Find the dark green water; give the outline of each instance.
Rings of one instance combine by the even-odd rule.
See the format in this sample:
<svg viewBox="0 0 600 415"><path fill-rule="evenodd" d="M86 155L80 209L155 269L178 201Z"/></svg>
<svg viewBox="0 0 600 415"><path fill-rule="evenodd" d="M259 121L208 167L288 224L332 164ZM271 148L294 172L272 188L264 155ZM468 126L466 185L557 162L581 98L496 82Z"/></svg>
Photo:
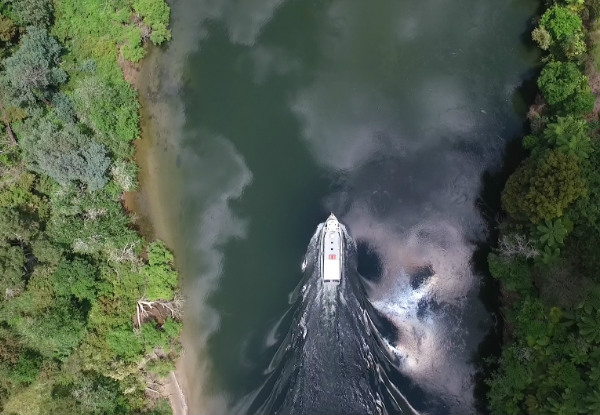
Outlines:
<svg viewBox="0 0 600 415"><path fill-rule="evenodd" d="M188 302L186 336L192 407L197 411L226 412L259 386L273 351L274 327L288 309L288 296L301 278L300 263L317 225L333 210L359 244L359 267L370 281L368 293L372 304L393 323L398 335L389 337L390 347L400 358L399 371L423 392L404 390L408 384L396 385L418 411L472 411L476 404L473 380L477 350L495 323L480 297L483 276L473 270L473 254L485 241L488 230L478 205L484 172L496 172L501 167L506 143L521 133L526 105L518 92L524 80L531 78L536 53L524 43L528 37L528 23L538 4L532 0L494 1L490 0L352 1L273 1L178 0L172 4L173 40L168 48L153 55L151 75L158 82L145 86L154 150L153 168L161 172L157 185L178 262L183 274Z"/></svg>

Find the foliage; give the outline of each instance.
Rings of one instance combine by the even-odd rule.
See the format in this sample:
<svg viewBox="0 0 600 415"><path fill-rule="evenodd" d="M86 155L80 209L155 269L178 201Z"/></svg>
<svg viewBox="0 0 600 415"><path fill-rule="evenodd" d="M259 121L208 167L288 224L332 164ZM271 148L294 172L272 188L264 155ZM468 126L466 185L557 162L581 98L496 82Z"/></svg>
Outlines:
<svg viewBox="0 0 600 415"><path fill-rule="evenodd" d="M565 237L566 237L570 230L572 230L573 225L567 218L560 218L553 221L549 220L545 220L544 223L538 225L536 229L537 231L540 243L551 248L563 245Z"/></svg>
<svg viewBox="0 0 600 415"><path fill-rule="evenodd" d="M152 29L150 36L150 40L157 45L161 44L166 41L170 40L171 36L170 32L167 28L166 24L169 20L170 10L168 5L163 0L135 0L134 4L134 8L139 14L143 16L144 23Z"/></svg>
<svg viewBox="0 0 600 415"><path fill-rule="evenodd" d="M72 261L62 261L55 270L53 277L56 295L66 297L74 296L77 300L83 300L94 301L96 298L96 278L97 270L90 264L86 261L81 259L76 259Z"/></svg>
<svg viewBox="0 0 600 415"><path fill-rule="evenodd" d="M593 149L592 142L589 135L589 127L585 120L571 116L562 117L558 116L555 121L547 124L541 136L531 135L524 137L523 142L523 147L529 150L532 156L538 156L547 149L558 149L564 152L571 153L577 156L580 160L584 160L588 158Z"/></svg>
<svg viewBox="0 0 600 415"><path fill-rule="evenodd" d="M539 25L545 28L551 35L554 41L562 41L582 30L582 22L579 16L565 7L555 5L547 10L543 15Z"/></svg>
<svg viewBox="0 0 600 415"><path fill-rule="evenodd" d="M13 293L18 293L22 287L22 283L23 269L25 261L24 253L21 247L17 246L0 246L0 274L2 277L0 280L0 298L10 298Z"/></svg>
<svg viewBox="0 0 600 415"><path fill-rule="evenodd" d="M585 53L585 45L583 33L583 27L581 19L578 15L566 7L555 5L547 10L542 17L538 31L533 33L533 37L544 51L553 46L554 46L565 54L570 59ZM549 35L549 40L545 33Z"/></svg>
<svg viewBox="0 0 600 415"><path fill-rule="evenodd" d="M50 358L64 359L69 356L73 348L77 346L85 334L85 316L83 310L74 307L69 299L59 297L47 311L36 315L26 315L30 313L13 317L9 323L22 337L26 346L36 351L42 356Z"/></svg>
<svg viewBox="0 0 600 415"><path fill-rule="evenodd" d="M18 360L12 369L9 375L10 381L20 385L29 385L35 381L39 372L41 364L41 356L38 354L30 351L26 351L20 355Z"/></svg>
<svg viewBox="0 0 600 415"><path fill-rule="evenodd" d="M0 40L3 42L11 42L15 37L17 33L17 27L11 19L7 17L0 15Z"/></svg>
<svg viewBox="0 0 600 415"><path fill-rule="evenodd" d="M143 345L136 335L134 334L131 326L124 326L111 330L106 337L106 341L111 348L115 355L127 361L134 361L138 359L143 350Z"/></svg>
<svg viewBox="0 0 600 415"><path fill-rule="evenodd" d="M547 64L543 69L537 81L537 84L544 97L549 104L557 109L560 113L578 115L587 114L592 110L595 99L589 87L587 77L581 74L579 70L575 64L571 62L562 62L554 61Z"/></svg>
<svg viewBox="0 0 600 415"><path fill-rule="evenodd" d="M103 187L107 181L105 173L111 163L106 154L106 149L80 130L77 125L70 123L60 125L53 123L46 119L37 120L33 119L29 121L21 132L21 143L24 153L24 157L30 169L46 174L64 185L76 181L86 184L89 190L97 190Z"/></svg>
<svg viewBox="0 0 600 415"><path fill-rule="evenodd" d="M17 22L20 26L27 26L48 27L52 17L52 5L51 0L12 0L12 11L16 18Z"/></svg>
<svg viewBox="0 0 600 415"><path fill-rule="evenodd" d="M19 414L42 413L77 413L94 414L159 413L165 409L145 400L146 377L153 376L146 368L150 353L158 346L170 354L164 363L176 358L180 323L168 319L160 329L149 322L134 332L132 321L137 302L146 294L172 300L178 279L172 267L173 257L160 242L148 245L137 233L119 202L123 191L135 188L137 168L132 161L131 141L139 135L137 92L125 82L118 60L130 38L137 58L143 56L146 39L159 43L168 39L169 8L162 0L150 1L121 0L102 2L95 0L0 0L0 45L4 58L0 84L3 123L11 125L18 145L13 145L4 131L0 146L0 411ZM167 362L153 368L162 373ZM141 255L147 246L148 262Z"/></svg>
<svg viewBox="0 0 600 415"><path fill-rule="evenodd" d="M587 80L576 63L565 61L576 58L581 62L585 61L582 21L578 14L596 19L600 16L600 1L585 1L581 0L548 1L549 7L532 36L542 50L547 50L546 64L538 79L538 85L547 103L542 119L546 126L543 132L525 137L522 144L531 154L507 181L502 197L503 205L509 215L507 225L503 227L499 253L490 254L488 261L492 275L500 280L505 288L518 294L505 298L503 313L507 318L505 342L497 370L488 381L490 388L488 395L491 412L499 414L580 414L597 413L600 409L600 299L600 262L596 251L600 241L600 159L597 124L583 118L592 108L596 97L591 92ZM529 262L516 255L508 257L500 255L505 251L502 241L516 239L527 241L537 239L539 255ZM592 34L592 53L598 53L597 36ZM521 244L520 249L508 252L529 252L526 245Z"/></svg>
<svg viewBox="0 0 600 415"><path fill-rule="evenodd" d="M161 359L150 361L146 369L150 372L155 374L161 377L166 377L171 371L175 370L175 366L172 361Z"/></svg>
<svg viewBox="0 0 600 415"><path fill-rule="evenodd" d="M552 35L543 27L541 26L536 28L532 32L532 38L538 45L542 50L548 50L552 43Z"/></svg>
<svg viewBox="0 0 600 415"><path fill-rule="evenodd" d="M492 413L512 414L529 413L539 413L558 414L564 413L579 414L594 413L598 404L595 382L600 374L597 368L600 361L600 310L588 303L571 313L567 313L556 307L546 311L539 301L528 299L523 302L511 319L515 326L516 343L503 350L501 361L501 370L489 382L491 387L490 398Z"/></svg>
<svg viewBox="0 0 600 415"><path fill-rule="evenodd" d="M79 118L89 124L101 136L97 138L120 157L125 157L129 155L129 143L138 135L138 118L137 113L138 105L134 91L128 86L124 85L120 87L104 82L97 77L88 76L79 80L73 93L73 99L76 113Z"/></svg>
<svg viewBox="0 0 600 415"><path fill-rule="evenodd" d="M66 81L67 77L65 71L58 66L60 53L62 48L54 38L48 35L46 29L34 26L28 26L26 34L22 37L19 49L10 57L4 60L5 72L3 82L7 84L17 104L33 104L37 101L47 99L51 93L51 89L57 87Z"/></svg>
<svg viewBox="0 0 600 415"><path fill-rule="evenodd" d="M554 123L549 123L544 131L543 135L550 148L556 148L562 151L574 154L581 160L587 159L592 150L592 144L590 139L588 126L585 120L579 119L571 116L565 117L558 117Z"/></svg>
<svg viewBox="0 0 600 415"><path fill-rule="evenodd" d="M64 123L70 124L76 122L76 116L74 110L72 100L65 94L60 92L53 95L52 100L52 105L55 113L59 120Z"/></svg>
<svg viewBox="0 0 600 415"><path fill-rule="evenodd" d="M511 216L517 219L529 221L536 224L543 220L556 218L561 216L565 208L586 193L586 184L582 176L579 160L576 156L556 150L548 150L537 158L528 160L522 165L509 177L502 195L503 206Z"/></svg>
<svg viewBox="0 0 600 415"><path fill-rule="evenodd" d="M166 248L162 242L155 242L149 245L148 254L148 258L149 266L145 267L145 273L147 280L147 284L145 296L150 300L171 300L178 281L177 273L172 268L173 256Z"/></svg>
<svg viewBox="0 0 600 415"><path fill-rule="evenodd" d="M145 55L145 51L142 46L142 39L141 32L139 28L134 27L129 29L126 35L126 41L121 50L121 52L124 58L132 62L137 62L141 60Z"/></svg>
<svg viewBox="0 0 600 415"><path fill-rule="evenodd" d="M491 275L496 279L500 280L507 289L524 295L533 289L531 273L527 261L518 258L514 259L502 257L493 253L488 256L488 264Z"/></svg>

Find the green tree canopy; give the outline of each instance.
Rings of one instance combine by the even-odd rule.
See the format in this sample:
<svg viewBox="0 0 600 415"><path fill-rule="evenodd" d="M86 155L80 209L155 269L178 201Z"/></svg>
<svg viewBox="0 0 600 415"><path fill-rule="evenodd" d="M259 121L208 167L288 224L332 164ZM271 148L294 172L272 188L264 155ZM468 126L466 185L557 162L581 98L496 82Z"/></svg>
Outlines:
<svg viewBox="0 0 600 415"><path fill-rule="evenodd" d="M547 143L553 148L557 148L564 152L569 152L574 154L581 159L587 159L592 149L592 144L588 133L589 129L585 120L570 116L565 117L558 117L555 122L549 123L544 131L543 135Z"/></svg>
<svg viewBox="0 0 600 415"><path fill-rule="evenodd" d="M595 101L595 97L591 92L588 82L587 77L581 74L576 64L569 62L559 62L555 61L547 64L543 69L537 81L537 84L547 102L561 112L567 114L581 115L589 113L592 109Z"/></svg>
<svg viewBox="0 0 600 415"><path fill-rule="evenodd" d="M25 257L22 248L18 246L10 246L4 247L0 246L0 299L4 299L4 297L10 297L11 293L18 293L22 284L23 268L25 261Z"/></svg>
<svg viewBox="0 0 600 415"><path fill-rule="evenodd" d="M529 221L536 224L544 220L562 216L564 209L580 197L586 193L586 184L582 174L577 156L557 150L548 150L538 157L527 160L509 177L502 195L503 206L510 215L516 219Z"/></svg>
<svg viewBox="0 0 600 415"><path fill-rule="evenodd" d="M143 16L144 23L152 29L150 36L150 40L155 44L160 44L171 39L171 33L167 28L170 12L169 6L162 0L135 0L134 5L134 9Z"/></svg>
<svg viewBox="0 0 600 415"><path fill-rule="evenodd" d="M64 261L59 264L53 275L56 295L66 297L73 296L79 300L85 300L94 301L96 297L96 284L97 270L85 260L78 258L72 261Z"/></svg>
<svg viewBox="0 0 600 415"><path fill-rule="evenodd" d="M51 20L53 9L51 0L11 0L13 13L16 17L18 22L21 26L42 26L46 27L49 26Z"/></svg>
<svg viewBox="0 0 600 415"><path fill-rule="evenodd" d="M105 173L110 163L104 147L96 142L89 136L81 132L77 125L70 123L62 125L53 123L46 119L28 120L27 128L21 134L21 145L24 151L25 159L30 169L46 174L62 184L67 184L73 181L78 181L86 184L89 190L96 190L101 188L106 184L107 180Z"/></svg>
<svg viewBox="0 0 600 415"><path fill-rule="evenodd" d="M22 36L20 48L10 57L4 61L5 70L4 81L17 104L31 104L49 97L51 88L56 87L66 81L67 75L58 65L61 48L57 41L49 35L46 29L34 26L28 26L26 35Z"/></svg>
<svg viewBox="0 0 600 415"><path fill-rule="evenodd" d="M582 55L586 49L584 39L582 19L569 8L556 5L547 10L542 17L539 27L532 32L532 38L537 42L541 49L546 50L550 49L554 54L563 55L570 59Z"/></svg>
<svg viewBox="0 0 600 415"><path fill-rule="evenodd" d="M9 42L14 39L17 33L17 27L12 20L0 14L0 40L3 42Z"/></svg>
<svg viewBox="0 0 600 415"><path fill-rule="evenodd" d="M551 35L555 41L562 41L582 31L582 23L581 19L577 14L572 12L568 8L555 5L547 10L543 15L539 25L544 27Z"/></svg>
<svg viewBox="0 0 600 415"><path fill-rule="evenodd" d="M178 281L177 273L173 270L172 265L173 257L162 242L158 241L150 244L148 248L148 259L149 265L144 268L144 272L147 278L146 297L151 300L172 300L174 289L177 287Z"/></svg>

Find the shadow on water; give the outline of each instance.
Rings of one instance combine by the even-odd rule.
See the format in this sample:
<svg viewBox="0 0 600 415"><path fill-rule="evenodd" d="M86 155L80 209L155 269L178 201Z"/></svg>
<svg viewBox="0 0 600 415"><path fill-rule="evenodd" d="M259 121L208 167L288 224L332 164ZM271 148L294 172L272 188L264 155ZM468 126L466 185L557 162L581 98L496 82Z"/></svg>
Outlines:
<svg viewBox="0 0 600 415"><path fill-rule="evenodd" d="M502 210L501 195L507 179L514 172L526 155L521 143L521 135L506 142L502 167L495 172L485 171L482 176L482 190L477 202L481 214L489 231L485 242L478 245L473 255L473 266L475 271L482 276L480 288L478 296L485 308L494 318L494 323L490 328L488 333L482 340L472 358L472 362L476 367L474 392L475 400L474 406L479 413L485 414L489 413L487 398L489 387L486 382L490 375L498 367L497 360L501 353L503 326L503 321L500 315L501 302L499 282L491 276L487 261L488 254L496 247L499 236L499 224L501 220ZM536 81L539 70L531 70L520 87L515 93L516 101L528 104L533 103L538 92ZM529 122L524 122L522 128L524 136L530 132ZM527 40L523 43L532 43L529 35ZM522 108L520 112L525 116L526 109ZM529 34L531 27L525 32Z"/></svg>
<svg viewBox="0 0 600 415"><path fill-rule="evenodd" d="M377 282L381 279L382 273L382 266L381 261L376 251L365 242L359 240L357 243L357 253L358 273L366 279L372 282Z"/></svg>

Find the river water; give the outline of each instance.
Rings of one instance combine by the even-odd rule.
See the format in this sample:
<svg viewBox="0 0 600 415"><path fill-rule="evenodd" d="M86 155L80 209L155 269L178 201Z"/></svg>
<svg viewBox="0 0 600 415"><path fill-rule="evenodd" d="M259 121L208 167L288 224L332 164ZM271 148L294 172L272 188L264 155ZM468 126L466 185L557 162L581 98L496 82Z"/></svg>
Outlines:
<svg viewBox="0 0 600 415"><path fill-rule="evenodd" d="M483 178L500 172L507 143L522 133L526 105L519 91L524 81L532 78L536 52L526 44L537 0L438 0L365 2L358 0L311 1L257 0L248 3L230 0L178 0L172 2L173 39L167 49L155 51L146 64L140 89L145 106L144 128L148 143L141 165L142 193L139 202L155 224L156 232L174 249L187 297L184 364L192 412L343 412L479 412L478 362L493 349L497 328L486 272L474 258L486 245L491 218L480 213L487 210ZM347 227L351 261L346 276L353 288L332 294L339 317L334 336L328 329L323 288L316 289L314 273L301 272L303 258L315 250L314 231L332 210Z"/></svg>

